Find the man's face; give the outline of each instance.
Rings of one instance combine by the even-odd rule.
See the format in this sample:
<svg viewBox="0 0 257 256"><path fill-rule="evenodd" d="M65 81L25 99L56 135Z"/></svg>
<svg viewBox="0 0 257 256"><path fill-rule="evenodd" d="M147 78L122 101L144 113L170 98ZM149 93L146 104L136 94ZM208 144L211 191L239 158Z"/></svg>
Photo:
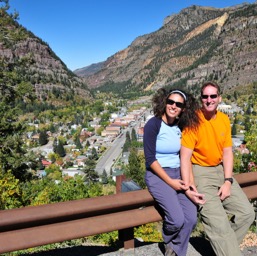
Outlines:
<svg viewBox="0 0 257 256"><path fill-rule="evenodd" d="M218 95L218 92L216 88L210 85L209 85L204 88L204 89L201 96L201 100L203 109L207 112L215 112L218 106L218 105L221 101L221 97L222 96Z"/></svg>

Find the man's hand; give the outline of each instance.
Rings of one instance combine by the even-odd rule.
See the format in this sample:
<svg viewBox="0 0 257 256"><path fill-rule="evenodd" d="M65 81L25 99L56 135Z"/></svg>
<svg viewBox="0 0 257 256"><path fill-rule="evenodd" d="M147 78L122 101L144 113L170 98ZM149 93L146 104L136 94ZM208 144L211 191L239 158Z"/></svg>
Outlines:
<svg viewBox="0 0 257 256"><path fill-rule="evenodd" d="M226 181L220 188L218 192L218 195L222 201L229 197L231 194L231 183L228 181Z"/></svg>
<svg viewBox="0 0 257 256"><path fill-rule="evenodd" d="M196 186L190 186L188 190L187 189L186 194L190 199L190 200L196 204L200 204L201 205L205 203L206 202L204 194L202 194L198 193L195 187Z"/></svg>

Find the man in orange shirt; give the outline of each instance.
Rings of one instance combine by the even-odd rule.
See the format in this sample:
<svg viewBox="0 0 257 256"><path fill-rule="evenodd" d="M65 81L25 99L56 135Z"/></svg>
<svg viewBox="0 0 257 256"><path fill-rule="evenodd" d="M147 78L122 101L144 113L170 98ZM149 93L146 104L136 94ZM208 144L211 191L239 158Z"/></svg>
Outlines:
<svg viewBox="0 0 257 256"><path fill-rule="evenodd" d="M206 204L200 206L199 210L206 234L216 255L221 256L241 256L241 254L239 246L253 221L255 217L255 213L253 208L248 199L236 181L233 177L233 155L232 148L231 127L229 119L227 115L217 110L218 105L221 101L220 88L215 82L206 82L201 89L201 99L202 107L199 113L200 119L200 124L198 128L193 130L189 129L183 131L181 145L181 169L182 177L186 184L190 184L191 189L205 195ZM190 189L186 193L190 198Z"/></svg>

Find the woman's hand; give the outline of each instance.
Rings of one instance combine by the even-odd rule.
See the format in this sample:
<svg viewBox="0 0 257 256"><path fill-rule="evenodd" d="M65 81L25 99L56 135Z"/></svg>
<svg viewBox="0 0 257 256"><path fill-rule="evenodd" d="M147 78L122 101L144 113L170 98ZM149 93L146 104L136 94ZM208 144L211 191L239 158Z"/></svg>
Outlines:
<svg viewBox="0 0 257 256"><path fill-rule="evenodd" d="M178 179L173 179L170 181L170 185L174 190L178 191L181 190L185 190L189 189L189 186L184 184L186 183L182 180Z"/></svg>

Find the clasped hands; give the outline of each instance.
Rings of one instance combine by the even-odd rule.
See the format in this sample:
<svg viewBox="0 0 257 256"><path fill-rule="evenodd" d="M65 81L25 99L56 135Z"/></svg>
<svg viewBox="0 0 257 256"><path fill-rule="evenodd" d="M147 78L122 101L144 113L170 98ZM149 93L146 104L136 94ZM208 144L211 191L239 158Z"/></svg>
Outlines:
<svg viewBox="0 0 257 256"><path fill-rule="evenodd" d="M189 198L192 201L196 204L202 205L203 204L206 202L204 194L198 193L197 189L196 189L195 185L186 185L184 181L177 179L178 180L173 180L173 182L172 187L176 190L184 190L186 194Z"/></svg>

